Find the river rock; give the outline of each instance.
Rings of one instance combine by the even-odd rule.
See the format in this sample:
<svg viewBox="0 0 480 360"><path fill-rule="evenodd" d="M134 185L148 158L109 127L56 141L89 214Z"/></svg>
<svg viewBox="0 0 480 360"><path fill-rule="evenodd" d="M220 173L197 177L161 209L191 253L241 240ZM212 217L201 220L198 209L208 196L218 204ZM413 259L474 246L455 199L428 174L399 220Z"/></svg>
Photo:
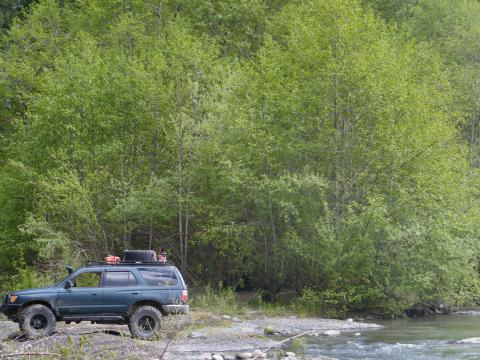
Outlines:
<svg viewBox="0 0 480 360"><path fill-rule="evenodd" d="M243 322L237 317L233 317L232 321L238 323Z"/></svg>
<svg viewBox="0 0 480 360"><path fill-rule="evenodd" d="M350 323L353 323L355 321L351 318L348 318L346 321Z"/></svg>
<svg viewBox="0 0 480 360"><path fill-rule="evenodd" d="M359 336L362 334L358 332L353 335L355 336Z"/></svg>
<svg viewBox="0 0 480 360"><path fill-rule="evenodd" d="M296 354L293 352L286 352L285 355L285 357L296 357Z"/></svg>
<svg viewBox="0 0 480 360"><path fill-rule="evenodd" d="M224 360L223 356L218 354L214 354L212 357L212 360Z"/></svg>
<svg viewBox="0 0 480 360"><path fill-rule="evenodd" d="M239 359L248 359L252 357L252 353L238 353L240 354L236 354L236 358Z"/></svg>
<svg viewBox="0 0 480 360"><path fill-rule="evenodd" d="M341 332L337 330L328 330L322 333L325 335L328 336L337 336L341 334Z"/></svg>
<svg viewBox="0 0 480 360"><path fill-rule="evenodd" d="M223 315L222 318L224 320L231 320L231 317L227 315Z"/></svg>
<svg viewBox="0 0 480 360"><path fill-rule="evenodd" d="M191 332L188 336L189 338L196 339L206 339L206 336L204 334L196 332L192 331L194 332Z"/></svg>
<svg viewBox="0 0 480 360"><path fill-rule="evenodd" d="M463 339L458 341L458 343L462 343L475 344L480 344L480 337L472 337L474 338L469 338Z"/></svg>
<svg viewBox="0 0 480 360"><path fill-rule="evenodd" d="M266 353L265 355L261 350L257 349L258 350L253 351L252 356L254 358L264 358L266 357Z"/></svg>
<svg viewBox="0 0 480 360"><path fill-rule="evenodd" d="M212 360L212 355L210 354L204 354L200 357L204 360Z"/></svg>

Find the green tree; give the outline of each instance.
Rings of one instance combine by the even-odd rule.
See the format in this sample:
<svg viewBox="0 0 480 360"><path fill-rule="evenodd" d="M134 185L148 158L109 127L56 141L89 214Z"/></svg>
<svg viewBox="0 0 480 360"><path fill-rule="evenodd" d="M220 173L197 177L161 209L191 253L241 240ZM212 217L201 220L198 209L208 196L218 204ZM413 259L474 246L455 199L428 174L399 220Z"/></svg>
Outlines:
<svg viewBox="0 0 480 360"><path fill-rule="evenodd" d="M221 169L208 179L208 189L201 192L219 196L206 199L207 225L197 236L228 256L221 267L230 269L230 276L238 279L245 266L249 282L275 290L293 283L297 286L315 284L319 290L337 293L347 307L387 307L395 311L411 302L432 300L435 296L454 297L458 286L476 284L474 249L476 244L470 242L467 251L461 251L466 242L461 235L453 236L455 225L451 219L452 211L459 216L465 210L461 207L454 208L459 196L466 195L467 186L463 187L466 164L456 141L456 132L447 109L451 98L448 80L435 53L394 34L353 2L314 1L304 5L291 4L272 21L269 38L256 59L232 75L226 86L227 92L213 114L208 132L216 139L213 147L210 139L205 150L207 167ZM446 277L453 279L449 287L444 285Z"/></svg>

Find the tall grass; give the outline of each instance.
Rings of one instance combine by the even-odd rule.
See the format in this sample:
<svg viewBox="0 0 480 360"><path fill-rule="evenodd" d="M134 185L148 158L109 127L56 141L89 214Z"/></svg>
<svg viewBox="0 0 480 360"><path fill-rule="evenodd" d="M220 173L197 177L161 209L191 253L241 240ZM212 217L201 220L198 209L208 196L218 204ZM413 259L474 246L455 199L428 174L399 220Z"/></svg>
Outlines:
<svg viewBox="0 0 480 360"><path fill-rule="evenodd" d="M230 287L225 287L221 281L215 289L209 284L207 285L202 293L191 297L190 306L193 310L207 310L210 312L217 314L236 314L243 313L245 309L237 300L236 292Z"/></svg>

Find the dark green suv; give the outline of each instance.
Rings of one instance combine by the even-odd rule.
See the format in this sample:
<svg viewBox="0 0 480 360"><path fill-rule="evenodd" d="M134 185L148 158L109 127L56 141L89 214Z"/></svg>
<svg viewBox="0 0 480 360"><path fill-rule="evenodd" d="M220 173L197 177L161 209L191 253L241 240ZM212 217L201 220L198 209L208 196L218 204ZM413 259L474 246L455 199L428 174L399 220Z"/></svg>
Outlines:
<svg viewBox="0 0 480 360"><path fill-rule="evenodd" d="M20 290L6 294L1 310L10 319L19 323L20 330L28 337L35 337L52 334L57 321L75 322L88 321L95 323L127 324L133 336L145 339L151 338L161 327L163 314L187 314L189 309L187 302L187 287L178 269L172 263L121 262L117 264L92 263L76 270L59 283L50 287Z"/></svg>

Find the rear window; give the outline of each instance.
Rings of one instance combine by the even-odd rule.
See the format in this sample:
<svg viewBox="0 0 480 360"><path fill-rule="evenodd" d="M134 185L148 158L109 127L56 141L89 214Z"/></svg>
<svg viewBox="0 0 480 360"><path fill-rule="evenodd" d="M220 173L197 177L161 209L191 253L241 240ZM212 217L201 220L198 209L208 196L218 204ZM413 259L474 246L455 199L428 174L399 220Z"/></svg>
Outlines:
<svg viewBox="0 0 480 360"><path fill-rule="evenodd" d="M173 286L178 284L178 281L176 273L173 269L169 268L140 268L139 271L141 275L148 285L153 286Z"/></svg>
<svg viewBox="0 0 480 360"><path fill-rule="evenodd" d="M106 271L105 276L104 287L118 287L133 286L138 285L137 279L135 277L130 271Z"/></svg>

